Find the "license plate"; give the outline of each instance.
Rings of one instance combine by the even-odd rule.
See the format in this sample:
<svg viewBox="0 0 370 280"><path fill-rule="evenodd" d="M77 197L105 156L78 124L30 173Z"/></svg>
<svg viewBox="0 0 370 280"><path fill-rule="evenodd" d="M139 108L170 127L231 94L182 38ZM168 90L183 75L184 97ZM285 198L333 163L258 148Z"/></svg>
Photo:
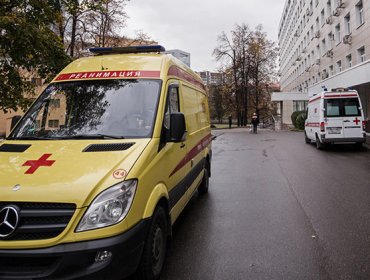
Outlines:
<svg viewBox="0 0 370 280"><path fill-rule="evenodd" d="M341 134L341 128L337 127L329 127L327 128L328 134Z"/></svg>

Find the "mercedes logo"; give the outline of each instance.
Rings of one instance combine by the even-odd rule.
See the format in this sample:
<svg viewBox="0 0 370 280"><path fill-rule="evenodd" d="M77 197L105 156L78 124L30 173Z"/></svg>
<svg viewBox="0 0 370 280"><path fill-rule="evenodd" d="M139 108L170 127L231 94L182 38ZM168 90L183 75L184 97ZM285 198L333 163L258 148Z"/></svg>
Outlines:
<svg viewBox="0 0 370 280"><path fill-rule="evenodd" d="M13 206L4 206L0 211L0 238L2 238L10 236L15 230L18 224L19 220L19 216L17 208Z"/></svg>

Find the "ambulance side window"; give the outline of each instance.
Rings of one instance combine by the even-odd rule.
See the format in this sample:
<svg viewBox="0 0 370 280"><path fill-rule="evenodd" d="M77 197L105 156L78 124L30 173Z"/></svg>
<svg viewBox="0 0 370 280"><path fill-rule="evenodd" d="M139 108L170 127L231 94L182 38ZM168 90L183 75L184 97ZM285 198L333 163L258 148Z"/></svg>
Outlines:
<svg viewBox="0 0 370 280"><path fill-rule="evenodd" d="M171 113L180 112L179 95L178 87L176 86L171 86L169 89L168 96L168 100L166 108L164 123L164 127L167 129L170 129L170 115Z"/></svg>

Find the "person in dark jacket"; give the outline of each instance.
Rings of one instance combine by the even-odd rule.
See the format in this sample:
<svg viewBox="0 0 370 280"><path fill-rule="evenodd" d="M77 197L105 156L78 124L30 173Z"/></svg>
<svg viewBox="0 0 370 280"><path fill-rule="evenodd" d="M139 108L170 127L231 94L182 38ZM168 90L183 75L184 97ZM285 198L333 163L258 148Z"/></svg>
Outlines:
<svg viewBox="0 0 370 280"><path fill-rule="evenodd" d="M259 121L256 113L253 113L252 120L253 129L253 133L257 133L257 126L259 123Z"/></svg>

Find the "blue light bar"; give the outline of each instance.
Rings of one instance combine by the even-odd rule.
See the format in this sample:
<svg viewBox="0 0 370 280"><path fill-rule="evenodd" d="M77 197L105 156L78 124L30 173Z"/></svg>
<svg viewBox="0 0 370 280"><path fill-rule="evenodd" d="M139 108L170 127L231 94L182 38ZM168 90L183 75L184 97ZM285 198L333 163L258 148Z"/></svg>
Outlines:
<svg viewBox="0 0 370 280"><path fill-rule="evenodd" d="M90 48L89 51L96 54L109 54L130 53L141 53L160 52L164 52L165 50L164 46L158 45L147 45L143 46L139 46L121 47L110 47L104 48L100 47L94 48Z"/></svg>

